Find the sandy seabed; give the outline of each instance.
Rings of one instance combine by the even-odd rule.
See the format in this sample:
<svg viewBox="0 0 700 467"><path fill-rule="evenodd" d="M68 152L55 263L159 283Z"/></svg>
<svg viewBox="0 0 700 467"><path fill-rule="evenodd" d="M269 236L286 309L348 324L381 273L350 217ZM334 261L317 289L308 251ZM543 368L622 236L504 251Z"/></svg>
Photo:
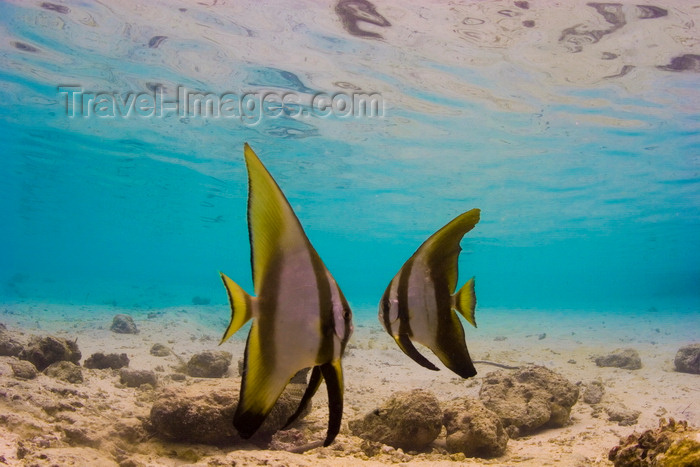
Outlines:
<svg viewBox="0 0 700 467"><path fill-rule="evenodd" d="M345 384L345 407L342 431L331 447L314 449L303 454L258 449L251 445L222 448L142 438L143 424L162 387L196 384L198 378L172 379L175 369L193 354L205 350L225 349L234 355L227 377L236 388L241 383L234 363L243 356L245 332L219 347L219 335L228 317L224 307L196 307L153 310L130 310L113 308L20 303L0 307L0 321L19 337L52 335L77 341L84 359L96 352L128 354L130 368L156 371L159 388L129 388L119 383L118 371L83 369L84 383L71 384L41 374L33 380L18 380L8 368L11 357L0 357L0 465L94 465L149 466L212 465L342 466L394 464L413 465L562 465L567 466L612 465L606 455L621 437L658 426L660 417L687 420L691 425L700 426L700 376L676 372L672 361L679 347L698 340L698 315L692 312L671 314L658 311L634 314L563 312L540 312L529 310L479 310L480 328L465 330L472 358L514 365L540 364L581 385L598 379L604 385L606 404L620 404L642 413L634 425L622 426L580 398L571 411L571 425L509 440L506 455L491 459L472 459L446 452L444 432L424 453L408 453L388 447L370 458L361 450L362 439L351 434L346 423L378 407L395 392L420 388L432 391L442 403L461 396L477 397L483 376L497 369L477 363L478 376L465 381L445 369L439 372L424 370L404 355L374 320L358 320L344 360ZM643 366L638 371L596 366L591 357L629 346L639 351ZM300 424L313 438L324 439L328 405L323 387L314 398L313 411ZM137 334L117 334L109 330L113 314L130 313L141 331ZM153 343L166 344L175 354L160 358L149 353Z"/></svg>

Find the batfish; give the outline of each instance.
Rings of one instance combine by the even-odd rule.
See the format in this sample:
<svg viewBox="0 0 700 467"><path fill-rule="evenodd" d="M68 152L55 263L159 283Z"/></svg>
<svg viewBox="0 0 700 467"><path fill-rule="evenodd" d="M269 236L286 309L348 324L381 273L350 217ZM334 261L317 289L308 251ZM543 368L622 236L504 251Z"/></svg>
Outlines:
<svg viewBox="0 0 700 467"><path fill-rule="evenodd" d="M251 148L246 142L244 150L249 182L248 221L255 297L251 296L224 274L220 273L226 289L231 309L231 320L222 338L222 344L247 322L253 319L246 345L239 403L233 419L234 426L244 439L251 437L262 424L291 378L300 370L312 367L308 385L297 410L287 423L294 421L304 409L325 378L329 402L329 423L324 445L332 443L340 428L343 406L343 380L341 358L353 329L351 310L339 287L308 239L299 221L278 185Z"/></svg>
<svg viewBox="0 0 700 467"><path fill-rule="evenodd" d="M458 216L426 240L402 267L387 287L379 305L379 319L386 330L395 340L402 351L422 366L432 370L439 369L418 351L412 341L417 342L429 348L445 366L463 378L472 377L477 373L469 355L462 325L455 311L461 313L468 322L476 327L474 311L476 303L473 277L454 295L458 277L458 257L461 250L460 241L480 220L480 209L473 209Z"/></svg>

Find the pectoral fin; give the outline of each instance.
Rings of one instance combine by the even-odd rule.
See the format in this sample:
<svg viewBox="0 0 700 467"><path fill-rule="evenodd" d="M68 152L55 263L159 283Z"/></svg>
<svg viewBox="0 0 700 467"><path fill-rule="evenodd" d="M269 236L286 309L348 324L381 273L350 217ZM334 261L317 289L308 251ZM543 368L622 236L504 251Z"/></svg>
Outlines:
<svg viewBox="0 0 700 467"><path fill-rule="evenodd" d="M475 320L475 315L476 297L474 287L474 279L473 277L468 281L464 285L453 297L453 308L459 312L472 326L477 327Z"/></svg>
<svg viewBox="0 0 700 467"><path fill-rule="evenodd" d="M321 373L326 382L329 404L329 419L327 435L323 445L328 447L333 441L340 431L343 409L343 377L340 359L339 359L320 365Z"/></svg>
<svg viewBox="0 0 700 467"><path fill-rule="evenodd" d="M416 362L422 366L430 370L439 371L439 368L437 367L421 354L420 354L411 341L407 334L400 334L397 336L393 336L395 340L403 352L411 358Z"/></svg>
<svg viewBox="0 0 700 467"><path fill-rule="evenodd" d="M227 292L228 297L231 310L231 320L220 342L220 345L238 331L246 322L250 320L253 315L253 302L252 297L245 292L241 287L224 274L219 272Z"/></svg>

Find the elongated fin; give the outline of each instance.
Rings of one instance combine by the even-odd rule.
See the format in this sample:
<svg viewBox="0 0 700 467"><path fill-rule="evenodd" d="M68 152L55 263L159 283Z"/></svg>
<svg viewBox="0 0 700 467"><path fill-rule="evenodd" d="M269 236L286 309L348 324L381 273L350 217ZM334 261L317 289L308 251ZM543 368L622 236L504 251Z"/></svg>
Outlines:
<svg viewBox="0 0 700 467"><path fill-rule="evenodd" d="M453 297L453 308L459 312L472 326L477 327L475 319L475 314L476 298L474 286L474 276L468 281L467 281L457 293Z"/></svg>
<svg viewBox="0 0 700 467"><path fill-rule="evenodd" d="M473 229L480 219L480 209L473 209L458 216L427 239L416 252L413 256L417 261L421 261L434 271L437 277L442 276L446 280L449 292L453 293L456 287L458 272L458 257L461 250L460 241L466 233Z"/></svg>
<svg viewBox="0 0 700 467"><path fill-rule="evenodd" d="M221 340L220 345L238 331L253 315L253 299L236 283L220 271L220 275L226 289L231 310L231 319L229 324L225 331Z"/></svg>
<svg viewBox="0 0 700 467"><path fill-rule="evenodd" d="M317 391L323 379L322 373L319 366L314 366L311 373L308 384L297 409L293 415L289 418L282 429L283 430L285 429L295 421L307 407L309 403Z"/></svg>
<svg viewBox="0 0 700 467"><path fill-rule="evenodd" d="M422 366L430 370L439 371L439 368L437 367L421 354L419 352L415 347L407 334L400 334L397 336L393 336L395 340L403 352L411 358L416 362Z"/></svg>
<svg viewBox="0 0 700 467"><path fill-rule="evenodd" d="M280 188L250 146L246 143L244 149L245 158L248 171L249 183L248 212L248 221L251 246L251 257L255 294L259 297L264 279L270 268L274 267L281 251L288 255L295 251L312 248L296 216Z"/></svg>
<svg viewBox="0 0 700 467"><path fill-rule="evenodd" d="M328 447L333 441L340 431L343 409L343 394L344 388L342 368L340 358L320 365L322 375L326 382L329 404L329 418L327 435L323 445Z"/></svg>
<svg viewBox="0 0 700 467"><path fill-rule="evenodd" d="M254 320L248 338L245 351L244 366L239 402L234 416L233 425L244 439L250 438L262 424L278 399L287 384L293 375L275 366L275 360L268 358L265 354L257 320Z"/></svg>

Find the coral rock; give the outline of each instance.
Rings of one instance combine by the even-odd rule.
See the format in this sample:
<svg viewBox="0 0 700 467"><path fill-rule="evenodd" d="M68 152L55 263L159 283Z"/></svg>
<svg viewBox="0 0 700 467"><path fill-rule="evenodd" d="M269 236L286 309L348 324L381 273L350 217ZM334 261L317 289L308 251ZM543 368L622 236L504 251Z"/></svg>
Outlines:
<svg viewBox="0 0 700 467"><path fill-rule="evenodd" d="M82 383L84 379L81 368L72 362L64 361L60 361L52 364L43 371L47 376L64 381L76 384Z"/></svg>
<svg viewBox="0 0 700 467"><path fill-rule="evenodd" d="M16 360L9 363L13 371L14 376L19 379L23 379L28 380L36 378L37 374L37 369L31 362L22 360Z"/></svg>
<svg viewBox="0 0 700 467"><path fill-rule="evenodd" d="M7 330L4 324L0 323L0 356L19 356L23 349L23 345L17 340L13 337L11 332Z"/></svg>
<svg viewBox="0 0 700 467"><path fill-rule="evenodd" d="M147 370L137 370L124 368L120 370L120 382L128 387L138 387L144 384L149 384L156 387L157 381L156 375L153 371Z"/></svg>
<svg viewBox="0 0 700 467"><path fill-rule="evenodd" d="M231 353L224 351L204 351L193 355L187 364L187 375L194 377L219 378L225 375L231 363L232 357Z"/></svg>
<svg viewBox="0 0 700 467"><path fill-rule="evenodd" d="M631 409L620 403L616 403L614 404L607 404L604 409L608 416L608 421L618 422L618 425L623 426L630 426L636 424L641 412Z"/></svg>
<svg viewBox="0 0 700 467"><path fill-rule="evenodd" d="M84 363L85 368L94 369L118 369L129 366L129 358L125 353L119 354L114 353L110 354L105 354L98 352L90 356Z"/></svg>
<svg viewBox="0 0 700 467"><path fill-rule="evenodd" d="M620 444L609 451L608 459L613 462L615 467L690 466L700 466L700 432L697 428L689 427L686 421L677 422L671 418L668 422L660 418L659 427L653 430L648 430L641 434L633 434L624 439L620 439Z"/></svg>
<svg viewBox="0 0 700 467"><path fill-rule="evenodd" d="M674 360L676 371L695 374L700 374L700 343L695 343L680 348L677 353Z"/></svg>
<svg viewBox="0 0 700 467"><path fill-rule="evenodd" d="M443 422L447 430L447 450L452 453L462 452L468 457L496 457L504 454L507 446L508 436L497 414L486 408L480 400L469 398L452 400L444 412Z"/></svg>
<svg viewBox="0 0 700 467"><path fill-rule="evenodd" d="M118 314L114 316L112 324L110 330L116 333L127 334L137 334L139 331L131 316L123 314Z"/></svg>
<svg viewBox="0 0 700 467"><path fill-rule="evenodd" d="M160 393L150 412L150 429L161 437L173 440L216 445L229 445L242 442L231 422L238 402L239 392L238 387L229 380L201 380L189 386L166 388ZM296 411L305 389L303 384L289 384L254 437L252 441L268 440L275 432L283 427L290 416ZM309 412L311 404L299 418L305 417Z"/></svg>
<svg viewBox="0 0 700 467"><path fill-rule="evenodd" d="M600 403L604 395L605 391L603 384L599 381L594 380L587 384L584 389L582 398L584 402L588 404L593 405Z"/></svg>
<svg viewBox="0 0 700 467"><path fill-rule="evenodd" d="M27 360L33 363L38 370L42 371L53 363L60 361L67 361L78 364L82 356L77 346L77 342L51 336L44 337L32 337L27 346L19 355L20 359Z"/></svg>
<svg viewBox="0 0 700 467"><path fill-rule="evenodd" d="M171 350L166 346L162 344L158 343L157 343L152 346L150 350L150 354L154 356L163 357L167 356L171 354Z"/></svg>
<svg viewBox="0 0 700 467"><path fill-rule="evenodd" d="M578 401L579 392L578 388L562 376L542 366L530 366L512 373L501 371L490 373L484 379L479 397L487 408L498 414L508 434L512 438L529 433L544 427L561 427L569 423L571 407Z"/></svg>
<svg viewBox="0 0 700 467"><path fill-rule="evenodd" d="M642 365L640 357L636 350L630 348L626 349L618 349L610 354L603 356L597 356L594 361L598 367L614 367L632 370L640 369Z"/></svg>
<svg viewBox="0 0 700 467"><path fill-rule="evenodd" d="M395 393L383 406L365 415L363 419L354 420L350 422L349 426L353 434L370 441L378 442L408 451L419 451L435 440L439 434L442 426L442 412L438 401L434 395L427 391L418 389L412 391Z"/></svg>

